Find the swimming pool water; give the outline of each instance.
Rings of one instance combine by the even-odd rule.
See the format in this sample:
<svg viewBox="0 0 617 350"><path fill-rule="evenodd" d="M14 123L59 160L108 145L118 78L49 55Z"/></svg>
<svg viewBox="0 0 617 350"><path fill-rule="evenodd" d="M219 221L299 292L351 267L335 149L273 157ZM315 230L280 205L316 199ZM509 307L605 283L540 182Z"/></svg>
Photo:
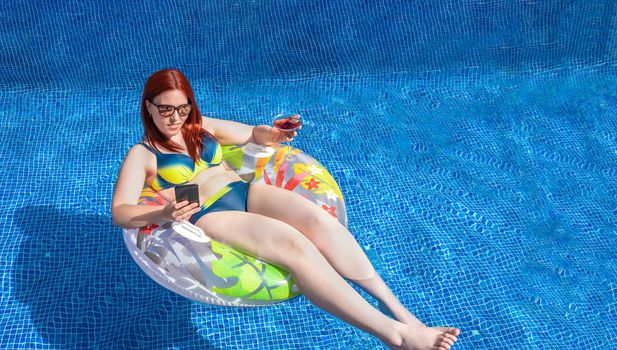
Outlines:
<svg viewBox="0 0 617 350"><path fill-rule="evenodd" d="M266 308L244 309L197 304L171 293L148 278L128 256L119 228L111 226L110 207L114 183L124 155L142 136L138 104L146 77L160 68L178 67L191 79L202 114L253 124L268 124L271 115L287 110L301 110L307 122L293 143L328 167L345 195L349 227L387 284L407 307L426 324L459 326L463 333L454 349L610 349L617 339L617 165L616 19L613 1L496 1L389 2L210 2L206 4L171 1L144 4L61 2L3 4L0 43L1 182L0 283L0 349L354 349L385 348L377 339L321 311L303 297ZM356 287L374 306L377 302Z"/></svg>

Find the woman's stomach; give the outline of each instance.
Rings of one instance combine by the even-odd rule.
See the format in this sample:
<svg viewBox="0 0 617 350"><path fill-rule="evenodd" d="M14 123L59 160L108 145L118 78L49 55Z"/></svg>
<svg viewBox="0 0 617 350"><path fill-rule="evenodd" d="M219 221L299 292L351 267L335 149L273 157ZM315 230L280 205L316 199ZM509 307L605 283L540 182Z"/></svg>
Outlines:
<svg viewBox="0 0 617 350"><path fill-rule="evenodd" d="M232 182L243 180L232 168L226 168L222 162L220 165L206 169L197 174L188 182L185 184L197 184L199 187L199 192L200 204L204 202L220 189ZM175 200L175 191L173 186L169 188L157 191L159 194L169 201Z"/></svg>

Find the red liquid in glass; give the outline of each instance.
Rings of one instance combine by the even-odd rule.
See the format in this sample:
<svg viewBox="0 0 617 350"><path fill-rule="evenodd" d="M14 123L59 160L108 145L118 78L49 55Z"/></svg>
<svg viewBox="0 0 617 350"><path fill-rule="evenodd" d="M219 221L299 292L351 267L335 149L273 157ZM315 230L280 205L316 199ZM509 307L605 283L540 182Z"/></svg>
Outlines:
<svg viewBox="0 0 617 350"><path fill-rule="evenodd" d="M301 126L302 125L302 121L297 118L289 117L291 118L286 118L277 120L273 123L275 127L282 131L284 134L288 136L293 135L294 130Z"/></svg>
<svg viewBox="0 0 617 350"><path fill-rule="evenodd" d="M297 128L302 125L302 121L295 118L287 118L283 119L277 120L274 122L274 126L282 130L293 130Z"/></svg>

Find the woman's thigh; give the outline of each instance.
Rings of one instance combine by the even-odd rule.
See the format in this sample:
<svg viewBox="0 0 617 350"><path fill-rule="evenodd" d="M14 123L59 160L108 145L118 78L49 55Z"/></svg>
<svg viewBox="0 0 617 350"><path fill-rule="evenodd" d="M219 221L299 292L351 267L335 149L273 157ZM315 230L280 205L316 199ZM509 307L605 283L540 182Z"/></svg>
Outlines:
<svg viewBox="0 0 617 350"><path fill-rule="evenodd" d="M347 230L337 219L308 199L294 192L270 185L262 184L251 184L249 190L247 207L249 212L265 216L282 221L294 227L301 232L314 243L317 244L324 238L319 235L329 235L333 234L333 230Z"/></svg>
<svg viewBox="0 0 617 350"><path fill-rule="evenodd" d="M239 211L219 211L205 214L196 223L204 232L210 238L268 262L279 265L291 271L290 263L295 262L300 255L318 253L317 249L310 240L295 228L281 221L254 213Z"/></svg>

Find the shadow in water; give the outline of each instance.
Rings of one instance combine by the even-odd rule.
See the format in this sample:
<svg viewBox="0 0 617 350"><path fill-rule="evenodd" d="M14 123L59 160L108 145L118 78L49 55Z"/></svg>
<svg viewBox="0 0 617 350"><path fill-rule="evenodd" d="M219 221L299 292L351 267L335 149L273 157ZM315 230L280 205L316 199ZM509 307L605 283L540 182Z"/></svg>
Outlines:
<svg viewBox="0 0 617 350"><path fill-rule="evenodd" d="M29 306L32 322L41 336L54 348L157 349L187 345L202 349L216 348L199 336L191 320L191 310L192 302L165 289L148 278L133 261L124 245L121 229L112 226L110 218L96 215L81 215L49 206L29 206L16 209L16 222L27 237L20 249L13 271L14 293L17 300Z"/></svg>

